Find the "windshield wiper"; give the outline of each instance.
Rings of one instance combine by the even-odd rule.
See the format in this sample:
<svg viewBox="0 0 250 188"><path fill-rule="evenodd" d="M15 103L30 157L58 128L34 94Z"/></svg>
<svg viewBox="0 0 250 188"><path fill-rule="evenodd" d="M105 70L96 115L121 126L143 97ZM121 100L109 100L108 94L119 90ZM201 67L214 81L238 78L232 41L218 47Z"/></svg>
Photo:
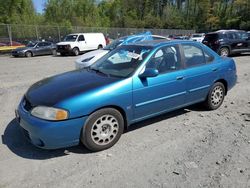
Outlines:
<svg viewBox="0 0 250 188"><path fill-rule="evenodd" d="M93 68L89 67L88 66L88 70L91 70L97 73L99 73L107 76L110 77L110 75L101 71L98 69Z"/></svg>

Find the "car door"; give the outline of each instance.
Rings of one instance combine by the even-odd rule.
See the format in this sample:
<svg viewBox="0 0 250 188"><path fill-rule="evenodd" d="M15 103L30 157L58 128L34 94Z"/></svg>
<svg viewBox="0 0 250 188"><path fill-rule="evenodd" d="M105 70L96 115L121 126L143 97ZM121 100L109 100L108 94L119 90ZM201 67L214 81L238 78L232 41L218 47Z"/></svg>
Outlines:
<svg viewBox="0 0 250 188"><path fill-rule="evenodd" d="M218 76L217 73L219 70L219 64L214 62L214 57L210 54L208 52L204 52L202 46L201 46L197 44L190 44L186 43L188 44L183 44L181 45L183 50L182 50L184 58L185 58L184 63L185 69L186 91L187 93L185 99L185 104L187 105L191 104L205 100L211 87Z"/></svg>
<svg viewBox="0 0 250 188"><path fill-rule="evenodd" d="M140 78L140 76L135 76L133 79L133 96L134 118L135 120L139 120L164 112L180 107L184 104L185 94L186 93L185 88L184 71L182 68L182 63L179 48L178 46L166 46L157 50L155 53L147 63L144 70L151 68L159 70L159 75L155 77L147 78Z"/></svg>
<svg viewBox="0 0 250 188"><path fill-rule="evenodd" d="M44 55L48 54L48 51L49 47L47 43L48 42L39 42L36 47L36 55Z"/></svg>
<svg viewBox="0 0 250 188"><path fill-rule="evenodd" d="M77 40L79 49L80 51L84 51L89 50L88 47L88 45L85 39L84 35L80 34L82 35L79 35Z"/></svg>
<svg viewBox="0 0 250 188"><path fill-rule="evenodd" d="M52 43L48 42L44 42L43 45L44 48L43 51L44 49L43 54L44 55L52 54Z"/></svg>

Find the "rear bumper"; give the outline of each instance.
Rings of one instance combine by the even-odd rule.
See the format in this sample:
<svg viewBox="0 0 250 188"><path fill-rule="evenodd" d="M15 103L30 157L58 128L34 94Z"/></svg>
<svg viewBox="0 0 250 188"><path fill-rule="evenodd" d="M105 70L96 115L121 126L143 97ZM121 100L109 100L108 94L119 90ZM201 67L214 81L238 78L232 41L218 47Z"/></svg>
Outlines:
<svg viewBox="0 0 250 188"><path fill-rule="evenodd" d="M80 144L79 143L82 127L84 126L87 116L82 117L63 121L48 121L37 118L33 116L28 112L20 105L19 106L16 112L17 120L25 135L31 143L38 147L46 149L55 149L72 146Z"/></svg>

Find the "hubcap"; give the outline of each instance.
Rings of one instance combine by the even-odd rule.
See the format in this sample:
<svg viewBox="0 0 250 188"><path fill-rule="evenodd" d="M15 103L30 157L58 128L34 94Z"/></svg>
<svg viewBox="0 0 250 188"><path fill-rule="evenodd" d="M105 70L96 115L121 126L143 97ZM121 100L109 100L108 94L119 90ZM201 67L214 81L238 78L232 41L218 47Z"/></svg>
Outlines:
<svg viewBox="0 0 250 188"><path fill-rule="evenodd" d="M211 103L215 106L217 106L222 102L223 98L223 93L224 95L223 88L220 86L216 86L213 90L211 96Z"/></svg>
<svg viewBox="0 0 250 188"><path fill-rule="evenodd" d="M102 116L96 120L92 127L91 132L91 137L95 144L100 145L106 145L110 143L116 137L118 133L119 125L117 120L114 116L110 115L104 115Z"/></svg>
<svg viewBox="0 0 250 188"><path fill-rule="evenodd" d="M221 56L227 57L228 55L228 50L226 49L222 49L221 52Z"/></svg>

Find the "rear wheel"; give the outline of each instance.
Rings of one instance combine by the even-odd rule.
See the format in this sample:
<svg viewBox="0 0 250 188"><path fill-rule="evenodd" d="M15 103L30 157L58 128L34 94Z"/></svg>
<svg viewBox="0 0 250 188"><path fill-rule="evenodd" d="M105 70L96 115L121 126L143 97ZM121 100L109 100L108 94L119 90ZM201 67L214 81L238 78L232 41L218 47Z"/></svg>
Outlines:
<svg viewBox="0 0 250 188"><path fill-rule="evenodd" d="M100 44L98 47L98 49L102 49L104 47Z"/></svg>
<svg viewBox="0 0 250 188"><path fill-rule="evenodd" d="M76 56L80 55L79 54L79 49L77 48L73 48L73 54Z"/></svg>
<svg viewBox="0 0 250 188"><path fill-rule="evenodd" d="M222 47L219 51L219 55L224 57L228 57L230 54L229 49L226 47Z"/></svg>
<svg viewBox="0 0 250 188"><path fill-rule="evenodd" d="M206 101L205 102L206 107L210 110L214 110L220 107L223 102L225 95L225 88L224 84L223 84L220 82L216 82L211 89L209 93Z"/></svg>
<svg viewBox="0 0 250 188"><path fill-rule="evenodd" d="M25 56L28 57L32 57L32 53L30 51L26 51L28 52L25 52Z"/></svg>
<svg viewBox="0 0 250 188"><path fill-rule="evenodd" d="M122 134L124 129L124 121L123 117L120 112L115 109L111 108L105 108L97 111L90 115L84 126L81 136L81 140L82 142L89 150L94 151L99 151L104 150L111 147L118 141Z"/></svg>

